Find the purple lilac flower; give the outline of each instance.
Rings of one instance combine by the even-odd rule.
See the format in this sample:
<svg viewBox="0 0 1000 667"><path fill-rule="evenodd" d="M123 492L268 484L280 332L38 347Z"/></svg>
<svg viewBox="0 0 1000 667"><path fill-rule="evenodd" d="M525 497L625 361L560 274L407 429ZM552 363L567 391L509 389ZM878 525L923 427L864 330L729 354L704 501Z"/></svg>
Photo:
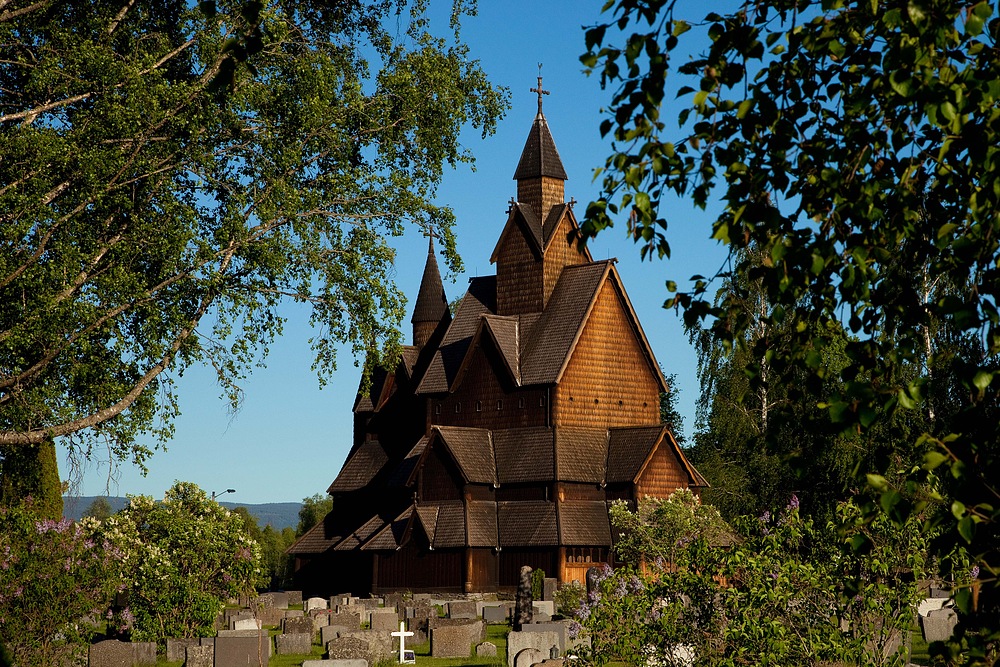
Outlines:
<svg viewBox="0 0 1000 667"><path fill-rule="evenodd" d="M796 494L793 493L790 500L788 505L788 509L793 510L798 509L800 505L800 502Z"/></svg>
<svg viewBox="0 0 1000 667"><path fill-rule="evenodd" d="M644 590L644 585L642 581L638 576L633 574L630 578L628 582L628 587L632 593L638 593Z"/></svg>
<svg viewBox="0 0 1000 667"><path fill-rule="evenodd" d="M980 573L980 569L978 565L974 565L970 572L971 579L976 580L978 577Z"/></svg>
<svg viewBox="0 0 1000 667"><path fill-rule="evenodd" d="M571 621L568 626L567 630L570 638L575 640L579 635L582 628L581 624L576 621Z"/></svg>
<svg viewBox="0 0 1000 667"><path fill-rule="evenodd" d="M761 515L760 520L762 523L766 523L770 522L771 516L770 512L766 510L765 510L763 514Z"/></svg>
<svg viewBox="0 0 1000 667"><path fill-rule="evenodd" d="M625 580L619 578L616 584L614 592L615 596L620 597L625 597L628 593L628 591Z"/></svg>

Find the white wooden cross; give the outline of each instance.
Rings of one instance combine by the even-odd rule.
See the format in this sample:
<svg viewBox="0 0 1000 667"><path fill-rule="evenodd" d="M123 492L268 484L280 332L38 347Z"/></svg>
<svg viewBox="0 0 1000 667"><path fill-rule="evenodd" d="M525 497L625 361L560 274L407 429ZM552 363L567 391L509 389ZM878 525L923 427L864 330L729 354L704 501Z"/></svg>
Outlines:
<svg viewBox="0 0 1000 667"><path fill-rule="evenodd" d="M391 635L399 638L399 662L401 665L404 661L404 652L405 638L413 636L415 633L405 630L405 621L400 621L400 630L397 632L392 632Z"/></svg>

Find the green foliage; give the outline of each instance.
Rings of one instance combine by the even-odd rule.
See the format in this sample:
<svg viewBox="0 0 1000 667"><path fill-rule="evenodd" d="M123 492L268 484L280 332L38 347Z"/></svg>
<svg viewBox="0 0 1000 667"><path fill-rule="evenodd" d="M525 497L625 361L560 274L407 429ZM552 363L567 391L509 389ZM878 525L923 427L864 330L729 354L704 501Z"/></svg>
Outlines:
<svg viewBox="0 0 1000 667"><path fill-rule="evenodd" d="M260 546L248 537L246 526L240 515L229 512L194 484L177 481L166 493L162 503L145 496L130 497L129 505L106 522L107 535L122 552L121 565L127 586L128 606L122 614L132 619L132 636L134 640L163 642L167 637L195 637L213 635L215 618L228 598L252 594L261 583Z"/></svg>
<svg viewBox="0 0 1000 667"><path fill-rule="evenodd" d="M96 497L84 512L83 517L88 517L93 518L99 521L103 521L110 517L113 513L111 505L106 497Z"/></svg>
<svg viewBox="0 0 1000 667"><path fill-rule="evenodd" d="M683 420L677 408L680 389L678 385L676 372L665 376L669 391L660 393L660 419L662 423L668 426L679 446L684 447L686 443Z"/></svg>
<svg viewBox="0 0 1000 667"><path fill-rule="evenodd" d="M613 0L605 5L609 19L587 31L584 63L614 90L601 131L615 142L603 171L603 197L589 206L583 232L590 235L612 224L612 215L629 213L629 229L645 257L669 256L670 197L683 197L702 208L722 203L708 234L730 248L730 261L718 275L694 276L691 289L674 292L665 305L682 309L688 326L707 325L716 344L744 353L749 395L777 387L806 387L820 419L803 427L805 438L839 433L864 450L873 438L898 455L899 467L858 464L880 493L870 508L901 522L935 504L939 509L922 513L940 558L967 548L983 579L977 607L966 593L956 598L964 631L948 650L952 661L987 664L1000 646L1000 507L999 503L1000 383L994 381L1000 352L1000 272L1000 206L997 109L1000 104L1000 19L989 1L931 0L901 2L778 0L743 2L729 14L708 14L696 56L676 68L682 78L668 88L684 102L675 125L660 116L674 53L693 25L675 14L675 0ZM735 299L712 300L712 282L736 275L757 286L768 308L751 318ZM829 351L837 350L842 363L828 369Z"/></svg>
<svg viewBox="0 0 1000 667"><path fill-rule="evenodd" d="M900 530L885 519L866 524L858 506L842 505L840 524L856 523L856 532L839 534L832 524L821 531L799 513L795 498L784 510L755 517L744 517L735 522L736 541L727 548L715 547L698 531L670 544L649 544L648 555L670 553L672 561L658 555L646 562L645 575L630 567L617 571L605 570L596 591L576 613L583 625L570 632L586 631L593 644L586 661L601 665L616 660L628 664L686 664L693 657L698 665L733 666L744 664L813 665L825 660L860 665L905 665L905 654L900 651L887 657L882 652L899 633L910 629L919 592L916 580L923 575L925 548L915 521ZM693 517L692 505L684 498L676 512L651 515L651 527L661 540L674 539L678 516ZM638 514L627 517L621 506L614 519L616 528L628 531L643 523ZM856 551L852 546L862 534L868 548ZM863 582L861 586L844 586L851 581Z"/></svg>
<svg viewBox="0 0 1000 667"><path fill-rule="evenodd" d="M333 510L333 499L330 495L317 493L309 497L304 498L298 514L299 518L299 522L296 530L296 536L299 537L305 534L310 529L326 517L327 514Z"/></svg>
<svg viewBox="0 0 1000 667"><path fill-rule="evenodd" d="M32 446L0 447L0 506L12 507L20 504L26 499L31 499L31 510L34 514L58 521L63 515L62 485L59 476L55 445L50 438Z"/></svg>
<svg viewBox="0 0 1000 667"><path fill-rule="evenodd" d="M554 595L554 600L557 613L564 616L570 616L583 606L586 600L587 590L580 582L574 580L565 583L558 588Z"/></svg>
<svg viewBox="0 0 1000 667"><path fill-rule="evenodd" d="M83 3L35 3L0 13L0 40L4 45L0 136L0 445L22 446L61 436L76 455L88 456L96 445L141 463L150 452L136 438L146 431L165 441L177 410L173 381L191 364L211 362L226 398L238 408L241 378L266 356L269 342L283 330L283 302L308 303L318 332L312 342L321 383L333 372L336 347L344 342L374 358L397 354L404 299L393 283L393 252L388 239L415 225L436 228L452 268L458 268L451 211L432 204L444 167L473 160L458 138L467 125L492 133L507 104L507 91L492 86L459 37L457 19L447 39L431 35L424 2L217 1L145 0L124 3L102 0ZM473 8L456 1L455 19Z"/></svg>
<svg viewBox="0 0 1000 667"><path fill-rule="evenodd" d="M546 575L543 569L537 568L531 572L531 594L533 600L542 600L544 596L544 580Z"/></svg>
<svg viewBox="0 0 1000 667"><path fill-rule="evenodd" d="M96 631L94 625L82 621L85 617L100 618L121 584L117 564L122 554L105 538L99 521L89 518L73 524L64 519L55 522L44 513L35 513L30 502L12 508L0 507L0 647L6 646L11 660L21 667L47 667L86 653L86 644ZM0 657L0 664L10 664Z"/></svg>

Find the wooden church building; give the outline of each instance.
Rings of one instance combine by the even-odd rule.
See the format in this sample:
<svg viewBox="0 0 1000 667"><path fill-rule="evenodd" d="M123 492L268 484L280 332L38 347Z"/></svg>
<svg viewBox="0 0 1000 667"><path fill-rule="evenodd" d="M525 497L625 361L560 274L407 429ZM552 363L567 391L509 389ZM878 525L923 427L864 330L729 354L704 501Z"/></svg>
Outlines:
<svg viewBox="0 0 1000 667"><path fill-rule="evenodd" d="M375 372L370 388L354 404L354 443L342 469L327 491L333 496L333 511L292 546L298 586L318 593L407 591L482 592L515 589L522 565L539 568L562 581L583 580L587 568L610 560L613 536L607 505L615 499L635 500L647 495L665 497L678 488L706 486L660 419L660 394L668 389L612 260L596 261L574 243L579 230L572 206L564 197L566 175L542 109L539 78L539 107L514 175L518 187L491 257L497 275L475 278L452 316L431 242L412 321L413 338L396 368Z"/></svg>

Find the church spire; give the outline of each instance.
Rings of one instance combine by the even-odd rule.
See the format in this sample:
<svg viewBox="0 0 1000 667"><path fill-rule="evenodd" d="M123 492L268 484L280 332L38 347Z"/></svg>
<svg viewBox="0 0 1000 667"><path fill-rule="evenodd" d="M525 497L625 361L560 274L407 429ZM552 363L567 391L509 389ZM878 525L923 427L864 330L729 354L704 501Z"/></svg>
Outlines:
<svg viewBox="0 0 1000 667"><path fill-rule="evenodd" d="M521 180L537 179L547 177L566 181L567 177L546 120L542 110L543 95L551 93L542 87L542 77L539 72L537 88L532 88L531 92L538 93L538 110L524 147L521 157L514 175L514 180L519 181L519 200Z"/></svg>
<svg viewBox="0 0 1000 667"><path fill-rule="evenodd" d="M448 304L434 250L433 238L433 231L429 235L428 253L411 323L413 324L413 343L417 348L422 348L433 333L448 310Z"/></svg>

